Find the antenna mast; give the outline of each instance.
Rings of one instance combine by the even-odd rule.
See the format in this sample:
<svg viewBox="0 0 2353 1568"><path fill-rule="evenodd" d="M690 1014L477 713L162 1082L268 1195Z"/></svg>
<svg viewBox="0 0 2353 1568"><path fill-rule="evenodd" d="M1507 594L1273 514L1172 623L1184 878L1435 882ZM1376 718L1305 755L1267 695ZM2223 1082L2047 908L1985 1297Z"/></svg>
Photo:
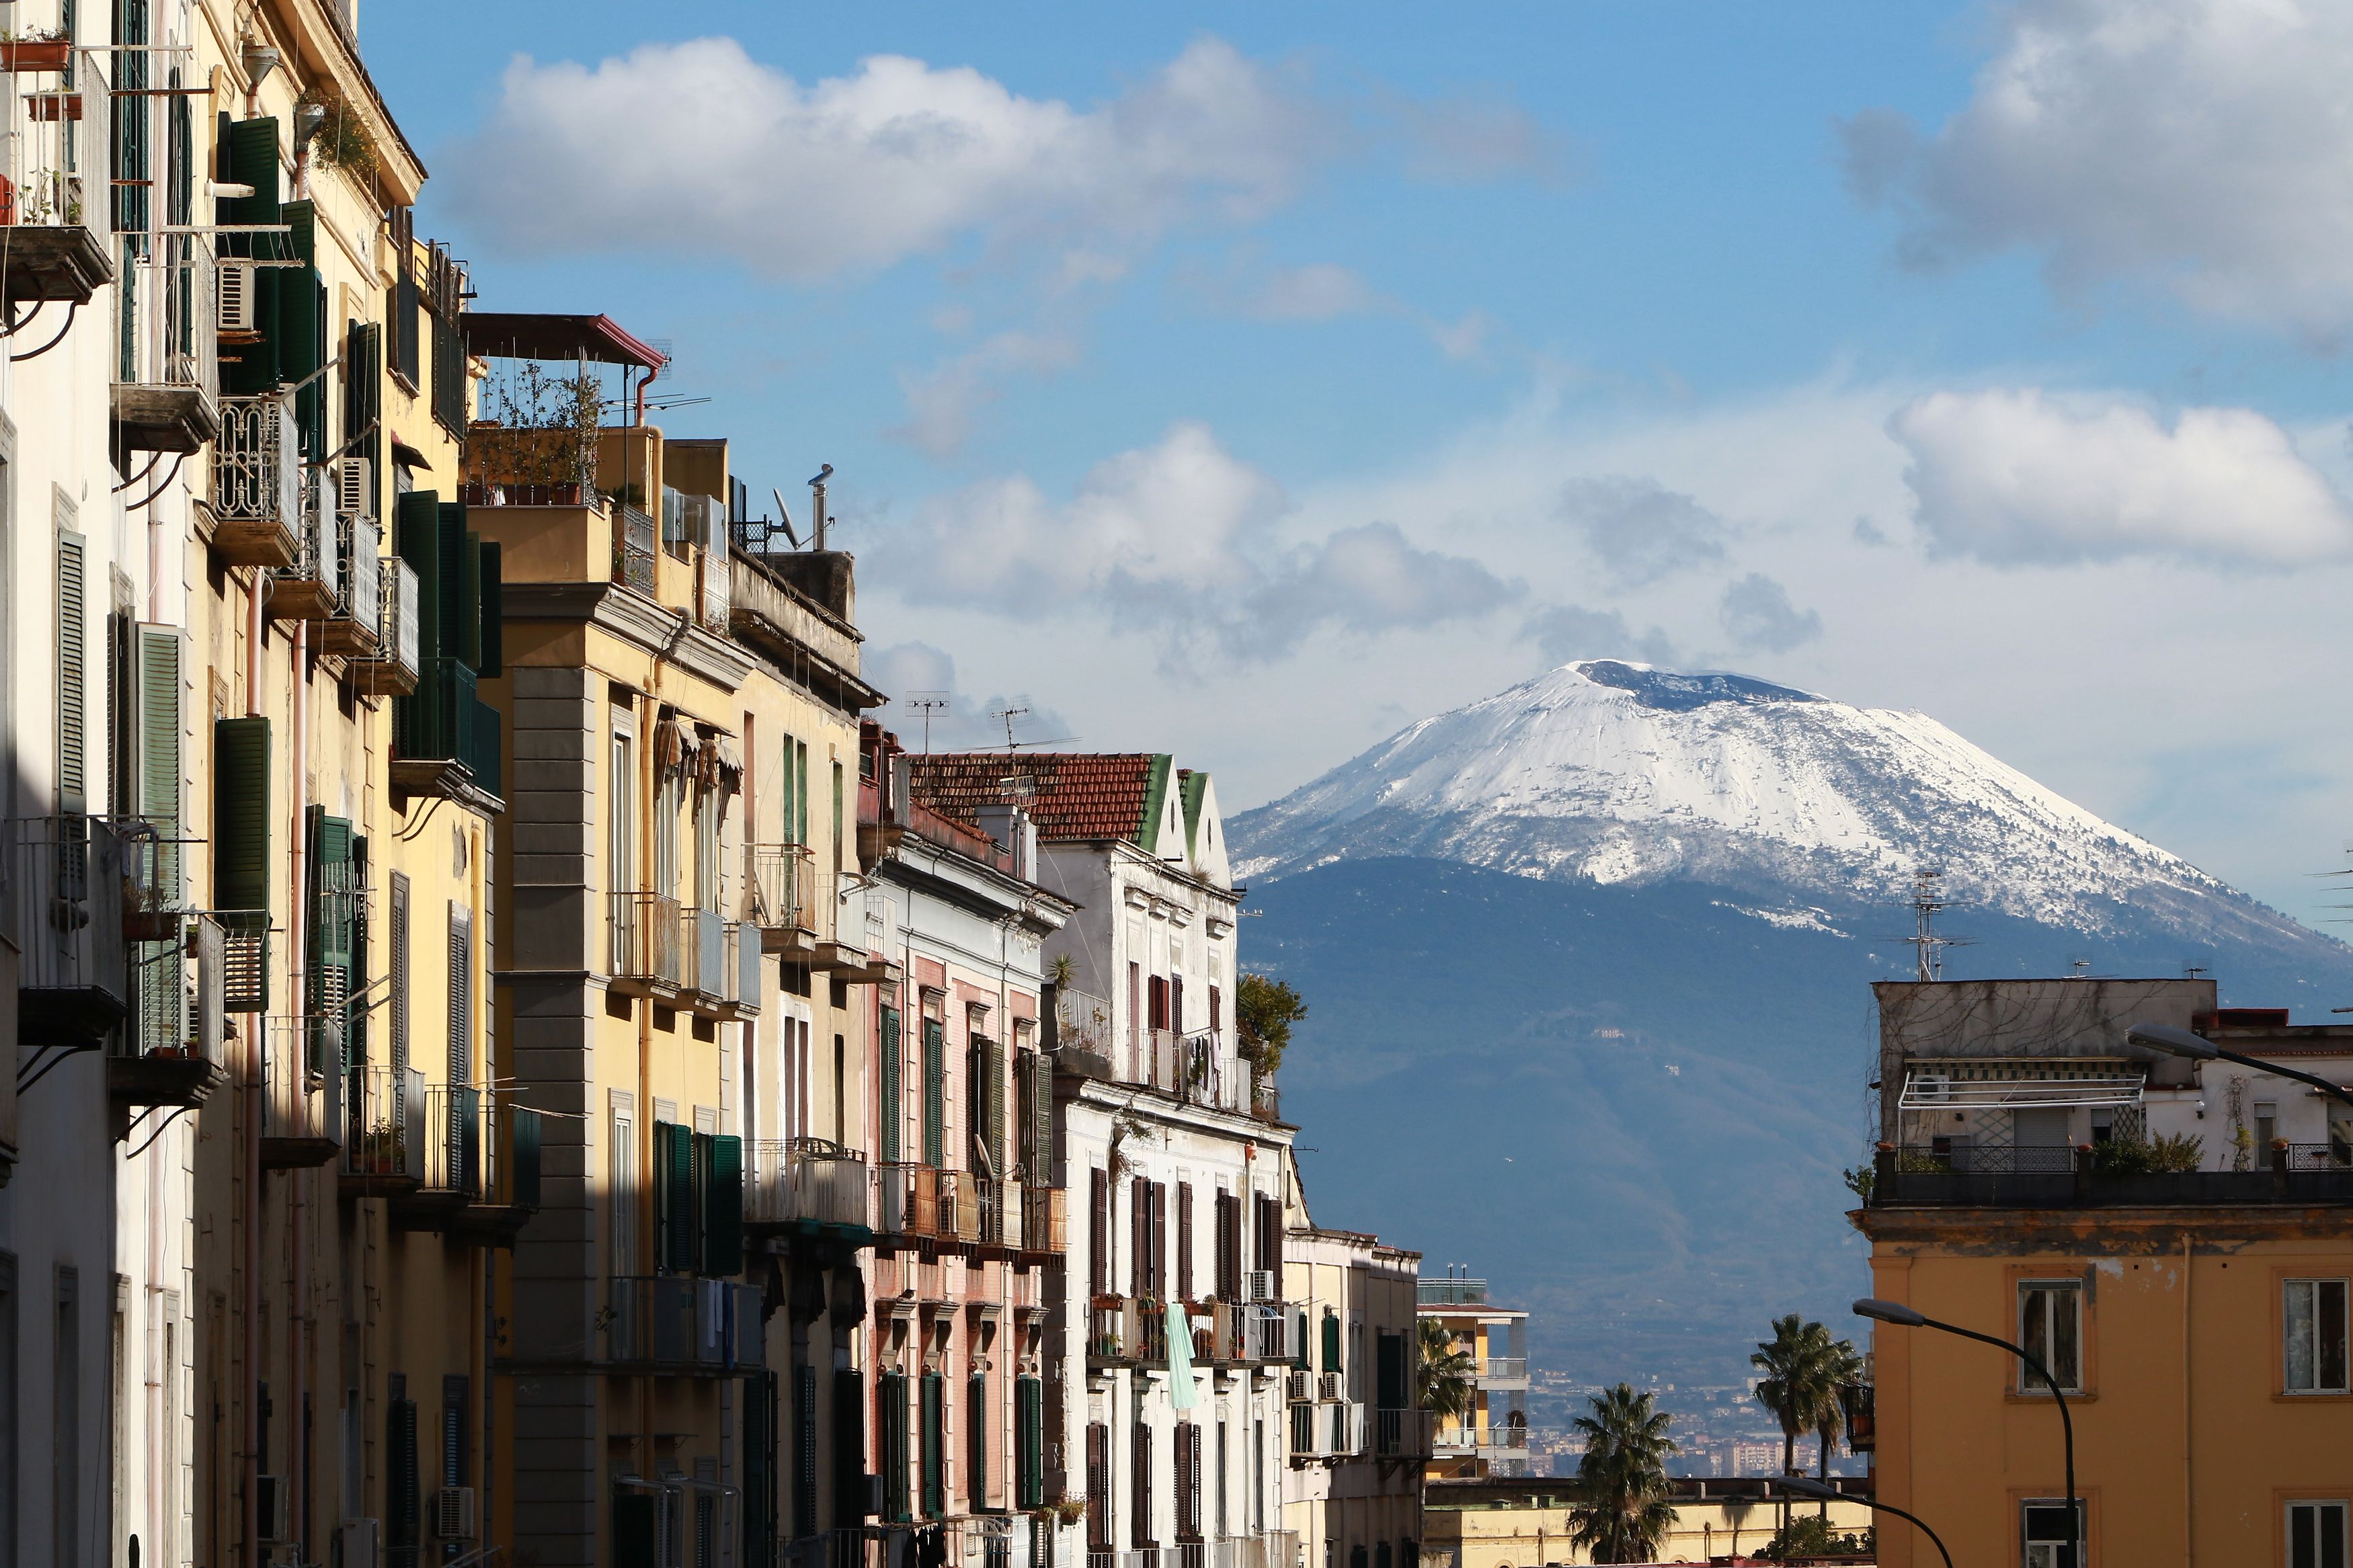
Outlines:
<svg viewBox="0 0 2353 1568"><path fill-rule="evenodd" d="M930 726L934 716L945 716L949 710L949 695L944 691L915 691L908 694L903 702L909 710L921 716L923 723L923 752L928 756Z"/></svg>
<svg viewBox="0 0 2353 1568"><path fill-rule="evenodd" d="M992 710L990 717L1003 721L1007 736L1006 745L1009 754L1020 745L1014 737L1014 727L1018 720L1028 718L1032 710L1027 706L1009 705L1002 709Z"/></svg>
<svg viewBox="0 0 2353 1568"><path fill-rule="evenodd" d="M1953 906L1942 893L1942 869L1923 868L1915 872L1912 905L1915 914L1916 932L1906 940L1916 948L1918 981L1934 983L1941 978L1940 949L1953 944L1953 939L1938 936L1934 930L1934 916Z"/></svg>

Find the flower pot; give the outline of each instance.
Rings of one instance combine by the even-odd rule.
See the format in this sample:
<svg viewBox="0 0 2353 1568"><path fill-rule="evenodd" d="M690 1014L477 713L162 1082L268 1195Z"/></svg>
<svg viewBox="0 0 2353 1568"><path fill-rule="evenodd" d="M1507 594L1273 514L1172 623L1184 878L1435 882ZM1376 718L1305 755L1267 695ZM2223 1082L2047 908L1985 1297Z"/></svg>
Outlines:
<svg viewBox="0 0 2353 1568"><path fill-rule="evenodd" d="M0 42L0 70L15 73L61 72L69 68L71 46L69 39L26 40Z"/></svg>

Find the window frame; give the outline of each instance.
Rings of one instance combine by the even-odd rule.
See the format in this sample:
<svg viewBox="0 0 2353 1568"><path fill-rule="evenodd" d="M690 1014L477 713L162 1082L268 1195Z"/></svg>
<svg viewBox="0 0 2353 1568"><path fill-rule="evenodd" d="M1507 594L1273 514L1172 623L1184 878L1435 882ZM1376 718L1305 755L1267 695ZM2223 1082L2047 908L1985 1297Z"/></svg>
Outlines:
<svg viewBox="0 0 2353 1568"><path fill-rule="evenodd" d="M2336 1510L2342 1520L2340 1565L2353 1562L2353 1498L2311 1495L2327 1489L2315 1489L2302 1492L2288 1489L2275 1489L2274 1522L2279 1532L2274 1558L2286 1568L2300 1568L2295 1556L2295 1511L2300 1509ZM2327 1568L2325 1562L2316 1561L2313 1568Z"/></svg>
<svg viewBox="0 0 2353 1568"><path fill-rule="evenodd" d="M2021 1568L2043 1568L2032 1553L2037 1546L2057 1547L2064 1543L2029 1536L2028 1510L2041 1508L2064 1512L2068 1500L2063 1497L2012 1494L2018 1523L2018 1559ZM2076 1501L2078 1522L2077 1557L2080 1564L2098 1562L2090 1496L2079 1492Z"/></svg>
<svg viewBox="0 0 2353 1568"><path fill-rule="evenodd" d="M2273 1270L2274 1397L2299 1402L2353 1399L2353 1271L2339 1274L2308 1268L2281 1267ZM2340 1334L2339 1363L2346 1380L2343 1386L2296 1388L2290 1382L2289 1290L2299 1285L2335 1285L2340 1287L2342 1296L2338 1314ZM2319 1360L2316 1344L2316 1378Z"/></svg>
<svg viewBox="0 0 2353 1568"><path fill-rule="evenodd" d="M2050 1364L2054 1358L2046 1355L2044 1359L2062 1394L2072 1396L2089 1394L2092 1388L2089 1325L2089 1292L2082 1274L2063 1275L2036 1268L2012 1271L2012 1326L2021 1345L2031 1346L2035 1337L2029 1332L2029 1300L2031 1293L2071 1296L2074 1303L2074 1363L2072 1378L2063 1366ZM2012 1394L2021 1397L2049 1399L2052 1392L2020 1360L2015 1359ZM2052 1335L2047 1325L2043 1342L2048 1345Z"/></svg>

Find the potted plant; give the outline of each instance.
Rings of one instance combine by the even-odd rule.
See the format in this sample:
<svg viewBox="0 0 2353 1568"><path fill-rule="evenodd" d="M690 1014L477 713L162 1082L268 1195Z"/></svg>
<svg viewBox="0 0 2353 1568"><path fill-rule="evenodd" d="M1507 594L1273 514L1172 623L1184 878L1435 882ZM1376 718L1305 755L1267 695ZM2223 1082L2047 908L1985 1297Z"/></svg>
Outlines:
<svg viewBox="0 0 2353 1568"><path fill-rule="evenodd" d="M0 34L0 69L12 73L62 72L69 68L72 46L70 39L58 28L35 28L20 34L11 33Z"/></svg>

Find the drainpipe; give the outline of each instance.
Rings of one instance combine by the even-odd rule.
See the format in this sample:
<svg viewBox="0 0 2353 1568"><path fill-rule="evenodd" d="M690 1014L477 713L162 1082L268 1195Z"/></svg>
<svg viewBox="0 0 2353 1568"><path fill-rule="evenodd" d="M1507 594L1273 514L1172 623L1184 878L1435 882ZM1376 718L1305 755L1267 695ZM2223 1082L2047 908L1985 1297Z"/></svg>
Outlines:
<svg viewBox="0 0 2353 1568"><path fill-rule="evenodd" d="M289 1521L306 1562L310 1516L310 1423L307 1402L310 1308L307 1243L309 1173L288 1173L291 1282L289 1317L290 1390L296 1435L289 1466L294 1517ZM297 620L294 629L290 750L291 765L291 911L289 923L290 985L297 1030L306 1037L307 1005L307 846L305 835L309 727L307 621ZM307 1095L307 1063L289 1064L304 1076L290 1079Z"/></svg>
<svg viewBox="0 0 2353 1568"><path fill-rule="evenodd" d="M243 1016L249 1069L245 1142L243 1326L245 1473L242 1513L244 1542L251 1568L264 1568L265 1555L259 1541L259 1483L262 1464L259 1405L261 1224L264 1213L260 1151L265 1079L264 1016L252 1012ZM265 575L256 568L248 592L247 637L247 716L259 716Z"/></svg>

